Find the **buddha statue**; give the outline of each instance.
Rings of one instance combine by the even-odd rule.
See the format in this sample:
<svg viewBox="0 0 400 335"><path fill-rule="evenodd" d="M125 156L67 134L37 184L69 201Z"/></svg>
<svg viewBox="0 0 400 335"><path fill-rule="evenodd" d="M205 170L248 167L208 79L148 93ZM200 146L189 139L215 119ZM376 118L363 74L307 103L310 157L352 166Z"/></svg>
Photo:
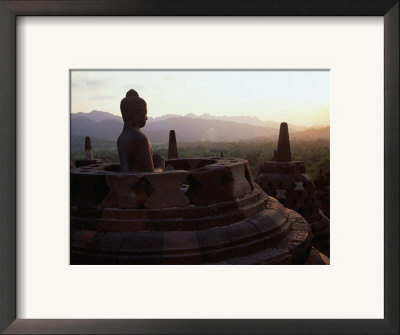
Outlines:
<svg viewBox="0 0 400 335"><path fill-rule="evenodd" d="M139 130L145 126L147 118L147 105L144 99L140 98L138 93L132 89L126 93L126 97L121 100L120 108L124 124L123 130L118 139L117 143L121 172L154 172L152 147L148 138Z"/></svg>

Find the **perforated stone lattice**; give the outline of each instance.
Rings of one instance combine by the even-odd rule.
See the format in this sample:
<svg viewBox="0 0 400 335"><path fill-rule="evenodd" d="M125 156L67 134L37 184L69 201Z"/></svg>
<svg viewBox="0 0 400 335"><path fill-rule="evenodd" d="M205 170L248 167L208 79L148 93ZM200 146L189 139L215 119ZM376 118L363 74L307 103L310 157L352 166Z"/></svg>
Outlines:
<svg viewBox="0 0 400 335"><path fill-rule="evenodd" d="M99 164L71 170L71 179L75 182L70 186L73 188L71 204L79 207L124 208L153 208L184 207L191 204L198 205L205 205L234 199L242 196L254 188L254 183L248 171L247 161L239 159L225 158L217 158L215 159L175 159L167 161L168 171L160 173L120 173L118 165L104 164ZM98 188L101 183L103 190L106 185L107 190L98 195ZM181 170L182 166L189 170Z"/></svg>
<svg viewBox="0 0 400 335"><path fill-rule="evenodd" d="M231 264L286 264L303 262L310 249L311 228L300 215L292 214L275 199L267 196L253 180L246 160L228 158L202 159L173 159L166 162L170 169L162 173L120 173L118 165L99 164L78 169L71 170L71 263L76 264L208 264L212 263ZM297 228L292 227L298 221Z"/></svg>

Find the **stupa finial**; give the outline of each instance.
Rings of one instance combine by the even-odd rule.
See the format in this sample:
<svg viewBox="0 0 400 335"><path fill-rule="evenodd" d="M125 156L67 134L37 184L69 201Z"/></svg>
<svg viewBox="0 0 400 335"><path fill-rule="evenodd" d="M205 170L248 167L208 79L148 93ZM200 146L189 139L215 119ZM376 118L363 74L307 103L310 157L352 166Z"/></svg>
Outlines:
<svg viewBox="0 0 400 335"><path fill-rule="evenodd" d="M168 155L168 159L172 159L179 158L178 156L178 152L176 139L175 132L174 130L170 130L169 136Z"/></svg>
<svg viewBox="0 0 400 335"><path fill-rule="evenodd" d="M95 159L93 157L92 147L91 144L91 140L90 136L86 136L85 139L85 155L84 159L87 160L91 160Z"/></svg>
<svg viewBox="0 0 400 335"><path fill-rule="evenodd" d="M278 145L276 157L276 161L283 162L289 162L291 161L291 157L290 142L289 137L288 126L286 122L282 122L280 126Z"/></svg>

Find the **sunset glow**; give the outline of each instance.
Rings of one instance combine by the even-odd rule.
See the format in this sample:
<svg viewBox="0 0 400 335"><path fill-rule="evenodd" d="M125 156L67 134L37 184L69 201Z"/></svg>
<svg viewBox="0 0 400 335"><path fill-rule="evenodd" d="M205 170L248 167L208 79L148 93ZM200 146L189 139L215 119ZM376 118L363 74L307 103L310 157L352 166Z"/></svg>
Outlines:
<svg viewBox="0 0 400 335"><path fill-rule="evenodd" d="M136 89L141 97L147 101L149 117L157 117L167 114L176 114L184 116L191 113L198 115L206 113L217 116L255 116L264 121L285 121L293 124L307 126L318 126L329 125L329 71L320 70L316 71L280 71L276 70L238 71L203 71L161 71L131 70L121 71L101 70L95 71L71 70L71 112L76 113L80 112L87 113L93 110L108 112L120 116L119 103L130 88Z"/></svg>

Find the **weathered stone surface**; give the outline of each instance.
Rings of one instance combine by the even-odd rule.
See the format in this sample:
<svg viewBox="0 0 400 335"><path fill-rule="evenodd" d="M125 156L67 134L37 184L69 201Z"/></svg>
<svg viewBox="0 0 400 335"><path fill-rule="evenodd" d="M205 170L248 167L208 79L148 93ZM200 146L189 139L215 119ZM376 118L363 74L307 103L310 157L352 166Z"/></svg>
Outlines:
<svg viewBox="0 0 400 335"><path fill-rule="evenodd" d="M90 230L95 231L97 228L98 219L96 218L90 218L79 216L72 216L71 214L71 219L70 217L71 223L76 228L78 228L84 230Z"/></svg>
<svg viewBox="0 0 400 335"><path fill-rule="evenodd" d="M72 249L70 254L71 264L76 265L113 265L118 264L119 260L116 254L105 253L105 254L98 252L91 252L74 249Z"/></svg>
<svg viewBox="0 0 400 335"><path fill-rule="evenodd" d="M216 215L220 213L224 213L227 211L234 210L238 209L241 205L239 201L235 200L230 200L232 201L226 201L213 204L207 206L210 210L212 215Z"/></svg>
<svg viewBox="0 0 400 335"><path fill-rule="evenodd" d="M237 241L235 242L251 239L255 236L260 236L260 235L259 231L255 228L253 224L250 223L243 220L227 226L225 227L225 231L226 231L231 241Z"/></svg>
<svg viewBox="0 0 400 335"><path fill-rule="evenodd" d="M182 223L182 218L164 218L166 219L162 219L148 220L146 223L146 230L151 231L165 231L182 230L182 227L186 226Z"/></svg>
<svg viewBox="0 0 400 335"><path fill-rule="evenodd" d="M231 241L234 246L236 256L247 255L264 249L264 240L262 234L255 228L253 224L245 221L242 221L226 226L225 229Z"/></svg>
<svg viewBox="0 0 400 335"><path fill-rule="evenodd" d="M286 239L287 243L287 247L292 255L294 264L304 264L305 261L308 254L311 249L311 245L312 237L311 228L309 225L309 231L300 231L292 229L289 232ZM306 220L297 213L293 211L290 211L290 217L292 222L301 222L306 223Z"/></svg>
<svg viewBox="0 0 400 335"><path fill-rule="evenodd" d="M226 188L226 182L230 182L226 174L226 170L222 167L216 167L212 166L207 168L202 168L190 171L189 176L189 182L190 186L186 194L193 205L207 205L219 202L227 201L233 199L232 193Z"/></svg>
<svg viewBox="0 0 400 335"><path fill-rule="evenodd" d="M84 247L94 247L95 245L95 232L93 231L78 230L74 229L74 231L71 231L71 246L79 248Z"/></svg>
<svg viewBox="0 0 400 335"><path fill-rule="evenodd" d="M122 243L124 238L124 234L117 232L107 233L103 232L99 232L95 234L94 239L96 243L96 247L104 251L113 252L119 251L122 245Z"/></svg>
<svg viewBox="0 0 400 335"><path fill-rule="evenodd" d="M299 242L304 242L309 236L309 232L305 231L291 231L290 233L289 231L288 237L290 241Z"/></svg>
<svg viewBox="0 0 400 335"><path fill-rule="evenodd" d="M184 230L204 230L210 228L212 228L216 226L215 222L213 222L212 217L208 216L204 216L206 217L202 217L187 219L182 219L182 225L181 229Z"/></svg>
<svg viewBox="0 0 400 335"><path fill-rule="evenodd" d="M325 255L313 247L312 247L309 255L305 263L305 264L310 265L330 265L330 259Z"/></svg>
<svg viewBox="0 0 400 335"><path fill-rule="evenodd" d="M110 189L110 191L106 197L101 204L101 207L106 208L115 208L128 209L144 207L143 206L144 199L143 194L141 197L142 192L135 192L135 187L138 182L141 178L141 176L133 175L119 175L115 174L106 176L106 181Z"/></svg>
<svg viewBox="0 0 400 335"><path fill-rule="evenodd" d="M86 208L82 208L75 206L71 206L70 210L70 214L73 216L77 216L81 217L86 218L86 217L91 219L96 218L102 217L103 211L103 210L97 207Z"/></svg>
<svg viewBox="0 0 400 335"><path fill-rule="evenodd" d="M266 207L265 202L266 201L260 200L250 205L241 207L240 210L243 213L243 217L246 218L252 216L256 214L260 211L264 209Z"/></svg>
<svg viewBox="0 0 400 335"><path fill-rule="evenodd" d="M157 255L161 256L163 248L163 242L164 232L134 232L130 233L125 233L122 240L120 251L127 252L141 255L142 253L143 257L153 255Z"/></svg>
<svg viewBox="0 0 400 335"><path fill-rule="evenodd" d="M164 174L147 174L145 177L150 184L153 189L153 191L146 200L144 204L145 208L156 208L179 207L183 207L189 205L189 199L181 192L180 188L183 182L186 178L188 174L184 171L171 171Z"/></svg>
<svg viewBox="0 0 400 335"><path fill-rule="evenodd" d="M310 229L309 224L307 222L303 221L296 221L292 223L291 228L292 229L299 231L304 231L308 232Z"/></svg>
<svg viewBox="0 0 400 335"><path fill-rule="evenodd" d="M212 264L216 263L233 264L284 264L292 262L303 265L310 249L311 229L297 213L287 210L276 200L268 196L255 184L253 190L246 174L245 161L236 159L217 158L209 165L189 171L195 175L200 171L201 178L186 178L181 175L189 172L175 170L164 173L120 173L117 164L71 170L71 183L75 189L71 191L71 198L75 199L80 193L79 175L103 178L109 197L102 200L104 205L117 207L100 208L99 204L87 207L71 206L71 260L77 264L91 263L103 264ZM190 194L191 187L193 201L200 194L205 204L190 204L187 198L184 207L176 207L176 199L165 208L131 208L120 208L124 202L123 195L132 193L144 203L153 197L159 198L172 199ZM121 180L107 184L106 179L112 180L114 176L120 176L130 182L118 184ZM219 189L227 199L218 202L213 192ZM197 165L201 166L204 162L200 160L190 163L186 162L187 166ZM215 179L206 174L204 170L210 170ZM180 176L172 184L169 178ZM85 231L81 237L75 233ZM210 197L214 197L211 203L207 203ZM205 182L205 187L201 184L198 180ZM136 196L140 190L142 197ZM243 168L234 168L240 164ZM183 183L190 187L182 187Z"/></svg>
<svg viewBox="0 0 400 335"><path fill-rule="evenodd" d="M286 265L291 263L291 255L287 250L281 249L272 248L268 248L261 251L245 256L241 257L237 257L227 260L226 263L232 265L262 265L273 264Z"/></svg>
<svg viewBox="0 0 400 335"><path fill-rule="evenodd" d="M269 210L263 210L263 211L245 220L253 224L258 230L259 231L263 233L270 232L283 225L287 220L287 218L279 213L275 211Z"/></svg>
<svg viewBox="0 0 400 335"><path fill-rule="evenodd" d="M225 180L226 187L229 191L233 198L237 198L241 197L250 192L252 188L249 182L245 176L245 166L243 165L233 164L225 169L226 177L231 180Z"/></svg>
<svg viewBox="0 0 400 335"><path fill-rule="evenodd" d="M255 185L255 182L253 176L251 172L250 166L248 162L249 161L246 161L245 166L245 176L249 183L251 187L251 189L254 189Z"/></svg>
<svg viewBox="0 0 400 335"><path fill-rule="evenodd" d="M102 161L97 159L92 159L94 160L77 160L75 161L75 165L78 169L80 167L84 167L86 166L98 164L102 163Z"/></svg>
<svg viewBox="0 0 400 335"><path fill-rule="evenodd" d="M131 209L109 208L104 208L102 212L102 218L117 219L145 219L147 216L147 211L140 209Z"/></svg>
<svg viewBox="0 0 400 335"><path fill-rule="evenodd" d="M213 263L225 259L234 257L235 253L234 249L230 247L230 240L228 235L224 228L214 228L210 229L198 231L197 230L196 234L202 256L205 263Z"/></svg>
<svg viewBox="0 0 400 335"><path fill-rule="evenodd" d="M182 217L185 218L193 218L206 217L211 215L212 213L211 208L207 206L198 206L190 205L188 206L183 208Z"/></svg>
<svg viewBox="0 0 400 335"><path fill-rule="evenodd" d="M183 250L192 251L196 251L200 257L199 244L197 238L196 231L173 231L171 232L166 232L164 235L163 246L163 250L164 254L172 252L179 252Z"/></svg>
<svg viewBox="0 0 400 335"><path fill-rule="evenodd" d="M106 231L113 232L128 232L145 231L147 228L147 221L145 220L120 220L100 219L97 223L97 230L102 232Z"/></svg>
<svg viewBox="0 0 400 335"><path fill-rule="evenodd" d="M210 165L211 165L217 162L217 159L205 158L189 158L187 159L168 159L166 162L167 167L169 166L171 170L182 170L189 171L193 169L204 167Z"/></svg>
<svg viewBox="0 0 400 335"><path fill-rule="evenodd" d="M171 207L173 208L168 208L156 209L146 210L146 218L151 219L149 220L156 219L163 219L178 218L182 218L184 208L176 207Z"/></svg>
<svg viewBox="0 0 400 335"><path fill-rule="evenodd" d="M73 182L77 184L73 187L75 187L75 191L70 193L73 193L73 197L71 200L71 205L86 208L91 207L95 207L105 198L109 191L109 188L105 181L105 176L101 175L85 174L81 173L76 175Z"/></svg>
<svg viewBox="0 0 400 335"><path fill-rule="evenodd" d="M225 226L241 220L245 217L244 216L242 212L238 209L234 209L223 213L210 216L211 221L213 222L213 226Z"/></svg>
<svg viewBox="0 0 400 335"><path fill-rule="evenodd" d="M286 208L278 201L274 198L270 197L268 199L267 208L273 209L274 210L281 214L283 216L288 216L288 212Z"/></svg>
<svg viewBox="0 0 400 335"><path fill-rule="evenodd" d="M247 206L253 204L259 200L258 193L260 192L256 191L253 191L236 200L237 205L241 207Z"/></svg>

